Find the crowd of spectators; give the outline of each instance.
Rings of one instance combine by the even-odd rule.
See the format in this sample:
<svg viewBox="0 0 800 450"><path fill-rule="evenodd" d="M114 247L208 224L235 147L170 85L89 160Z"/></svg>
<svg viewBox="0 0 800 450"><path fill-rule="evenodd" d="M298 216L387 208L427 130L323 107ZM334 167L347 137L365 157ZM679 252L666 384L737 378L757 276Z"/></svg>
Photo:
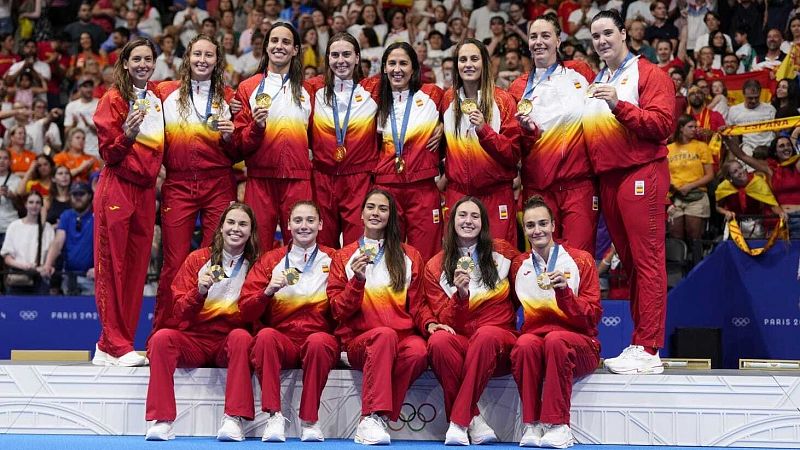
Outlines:
<svg viewBox="0 0 800 450"><path fill-rule="evenodd" d="M185 46L198 32L217 37L226 55L225 80L233 87L254 73L261 59L263 39L275 21L289 21L299 30L305 77L310 78L322 72L328 39L337 32L348 31L361 43L363 71L374 75L379 70L383 49L396 41L410 42L421 60L421 79L447 89L452 85L453 49L464 37L476 37L487 44L497 85L504 88L532 67L527 40L528 21L549 11L556 12L562 26L561 59L585 61L596 72L602 68L591 44L590 21L597 12L615 8L625 17L630 49L670 73L676 89L675 133L669 156L672 179L669 234L680 240L712 239L719 235L728 210L715 207L714 188L722 180L734 181L726 145L718 153L707 145L713 133L727 126L799 115L798 78L775 80L779 65L794 51L800 61L800 0L543 0L511 1L487 0L177 0L173 1L109 0L74 2L63 0L0 0L0 230L5 270L36 267L53 293L91 293L91 189L102 166L93 116L99 99L113 84L112 67L126 41L138 36L151 38L159 49L153 81L173 79L181 66ZM745 135L737 148L746 158L736 158L746 174L771 168L765 176L770 181L789 158L776 159L775 146L785 145L795 156L800 128ZM769 84L750 79L742 88L743 103L728 92L725 76L766 71ZM800 202L793 203L799 183L790 188L785 216L800 221ZM798 165L793 161L783 179L797 179ZM779 210L752 208L741 213L771 213ZM606 249L600 249L598 261L610 261ZM23 288L30 292L48 289L37 285ZM8 233L21 236L9 245Z"/></svg>

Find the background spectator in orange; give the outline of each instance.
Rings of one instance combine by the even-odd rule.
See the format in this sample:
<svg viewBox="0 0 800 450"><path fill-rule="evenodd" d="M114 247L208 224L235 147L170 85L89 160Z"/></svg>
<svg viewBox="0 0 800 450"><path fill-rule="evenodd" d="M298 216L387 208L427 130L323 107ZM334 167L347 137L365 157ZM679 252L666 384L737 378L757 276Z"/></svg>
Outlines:
<svg viewBox="0 0 800 450"><path fill-rule="evenodd" d="M83 130L76 128L69 131L67 138L67 146L64 151L55 155L54 160L55 164L65 166L70 169L70 173L75 181L88 181L91 172L99 170L101 166L95 157L85 154L84 149L86 134Z"/></svg>

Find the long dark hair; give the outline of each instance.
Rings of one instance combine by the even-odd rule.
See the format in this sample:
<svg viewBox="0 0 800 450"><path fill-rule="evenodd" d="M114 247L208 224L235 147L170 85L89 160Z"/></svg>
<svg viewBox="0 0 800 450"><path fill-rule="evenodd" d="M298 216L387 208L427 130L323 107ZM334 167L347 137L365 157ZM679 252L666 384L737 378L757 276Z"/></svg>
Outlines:
<svg viewBox="0 0 800 450"><path fill-rule="evenodd" d="M472 38L468 38L458 43L456 47L454 53L456 60L453 66L453 86L454 100L453 104L456 136L460 134L460 125L462 116L461 105L462 101L459 92L464 84L458 69L458 62L460 50L466 45L471 44L476 46L479 50L482 61L481 79L479 88L481 92L478 106L484 117L486 123L491 125L492 121L494 102L494 89L495 87L494 78L491 74L491 61L486 46L479 40Z"/></svg>
<svg viewBox="0 0 800 450"><path fill-rule="evenodd" d="M490 230L489 217L484 205L477 197L465 196L456 202L451 209L451 216L448 221L443 243L443 253L442 270L449 284L454 285L453 281L458 259L463 256L459 251L458 238L455 228L455 216L460 206L465 203L472 202L478 207L481 217L481 229L476 247L478 257L477 268L480 272L481 282L490 290L494 289L499 281L499 275L493 259L493 245Z"/></svg>
<svg viewBox="0 0 800 450"><path fill-rule="evenodd" d="M381 68L381 77L378 107L378 117L380 125L385 123L393 107L393 101L392 88L388 76L385 71L388 58L391 52L396 49L400 49L404 51L411 61L412 73L408 86L410 95L419 90L421 86L420 75L420 65L416 53L408 43L404 42L396 42L387 47L382 57Z"/></svg>
<svg viewBox="0 0 800 450"><path fill-rule="evenodd" d="M134 100L133 83L132 83L129 71L124 68L124 63L128 62L131 54L134 49L141 46L146 46L152 50L153 62L155 65L156 51L154 44L148 39L140 37L128 42L123 48L114 66L114 77L115 85L119 91L121 96L126 102L130 102Z"/></svg>
<svg viewBox="0 0 800 450"><path fill-rule="evenodd" d="M606 18L611 20L614 24L617 29L621 32L626 32L625 26L621 14L617 11L613 9L609 9L598 13L591 19L591 24L599 20Z"/></svg>
<svg viewBox="0 0 800 450"><path fill-rule="evenodd" d="M289 72L289 80L292 91L292 95L297 105L301 104L300 98L302 94L303 70L301 61L302 57L299 34L295 28L290 23L284 22L277 22L272 27L263 42L263 53L261 61L256 72L264 74L268 67L269 59L267 48L270 37L273 31L279 28L285 28L289 30L293 38L293 45L297 51L297 54L291 58Z"/></svg>
<svg viewBox="0 0 800 450"><path fill-rule="evenodd" d="M694 117L688 114L683 114L679 116L677 123L677 127L675 132L673 136L673 141L678 144L682 144L681 140L683 135L682 129L690 122L697 121Z"/></svg>
<svg viewBox="0 0 800 450"><path fill-rule="evenodd" d="M384 196L388 200L389 206L389 216L384 233L384 256L389 274L391 283L392 290L399 292L404 288L405 284L406 271L405 262L405 255L403 250L397 211L396 202L390 193L380 188L374 188L367 193L362 206L363 211L370 197L377 194Z"/></svg>
<svg viewBox="0 0 800 450"><path fill-rule="evenodd" d="M324 76L325 86L325 98L328 105L333 105L334 85L334 75L329 62L331 45L336 42L343 41L350 43L353 47L356 54L359 58L354 68L353 77L354 84L359 83L364 76L360 63L360 47L358 41L350 34L346 32L339 32L332 36L329 40L326 47L325 62L325 72Z"/></svg>
<svg viewBox="0 0 800 450"><path fill-rule="evenodd" d="M217 60L212 73L211 82L214 92L212 102L222 105L224 101L225 86L224 77L226 62L225 54L220 43L211 37L204 34L197 34L190 42L186 49L179 73L181 83L179 91L178 107L180 116L185 122L188 118L191 86L191 68L190 64L191 52L194 44L201 40L207 41L213 44L216 50Z"/></svg>
<svg viewBox="0 0 800 450"><path fill-rule="evenodd" d="M249 262L248 271L260 256L260 251L255 214L249 206L243 203L233 202L225 210L222 215L214 233L211 248L211 265L222 265L224 240L222 234L222 227L229 213L233 210L239 210L243 211L248 215L251 225L251 234L244 248L243 257Z"/></svg>

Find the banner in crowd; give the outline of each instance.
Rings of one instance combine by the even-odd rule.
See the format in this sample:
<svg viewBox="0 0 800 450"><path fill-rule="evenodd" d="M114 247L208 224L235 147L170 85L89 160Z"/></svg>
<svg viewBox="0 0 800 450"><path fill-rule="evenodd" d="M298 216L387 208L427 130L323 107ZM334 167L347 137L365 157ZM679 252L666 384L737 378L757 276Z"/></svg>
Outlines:
<svg viewBox="0 0 800 450"><path fill-rule="evenodd" d="M758 256L769 250L779 238L785 241L789 241L789 232L783 219L780 219L778 226L775 228L764 246L759 248L751 248L744 237L736 219L732 219L727 223L729 234L731 239L741 251L751 256Z"/></svg>
<svg viewBox="0 0 800 450"><path fill-rule="evenodd" d="M722 146L722 135L729 136L740 136L745 134L772 131L777 131L794 128L800 126L800 116L789 117L739 125L732 125L727 127L720 133L715 133L712 137L708 145L712 154L718 155Z"/></svg>
<svg viewBox="0 0 800 450"><path fill-rule="evenodd" d="M777 69L775 78L776 80L789 79L795 79L800 69L800 45L796 44L792 44L790 50L780 66Z"/></svg>
<svg viewBox="0 0 800 450"><path fill-rule="evenodd" d="M761 93L761 102L769 102L772 97L776 82L770 78L770 71L765 70L757 71L725 76L717 79L722 81L726 87L728 92L728 102L730 106L744 102L744 96L743 87L746 81L751 80L755 80L759 82L762 88Z"/></svg>

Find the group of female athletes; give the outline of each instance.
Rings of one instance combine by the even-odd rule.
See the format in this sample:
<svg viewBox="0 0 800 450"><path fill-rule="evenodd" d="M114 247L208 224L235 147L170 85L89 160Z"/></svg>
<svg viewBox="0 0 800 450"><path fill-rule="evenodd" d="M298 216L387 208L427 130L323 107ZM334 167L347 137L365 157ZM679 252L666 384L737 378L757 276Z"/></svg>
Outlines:
<svg viewBox="0 0 800 450"><path fill-rule="evenodd" d="M175 367L227 366L225 414L218 439L243 440L243 421L255 418L251 374L254 369L262 387L262 408L268 415L263 440L285 441L280 395L280 369L303 368L301 440L323 440L318 418L320 395L342 349L351 367L363 371L362 414L354 439L363 444L389 444L386 421L397 419L408 387L430 365L442 385L449 426L444 442L465 445L496 441L495 433L481 416L476 404L491 376L512 372L522 397L523 446L566 447L572 445L569 410L572 381L597 367L600 349L596 328L602 312L593 255L595 223L601 205L618 253L631 278L631 307L635 325L632 345L605 364L616 373L657 373L662 370L657 350L663 343L666 290L664 267L665 201L669 183L665 142L671 131L674 96L669 78L655 66L628 51L624 26L618 14L609 10L592 18L593 45L607 67L595 76L585 65L558 59L560 27L554 15L532 20L528 36L536 70L514 82L507 92L494 87L487 50L481 42L469 38L457 45L453 87L447 91L419 82L419 61L408 43L391 44L383 55L380 78L362 78L357 40L345 32L330 37L324 75L303 83L298 32L289 24L275 23L265 41L264 57L256 74L241 83L236 93L224 85L222 50L212 38L199 34L188 46L178 80L151 84L156 50L146 38L126 44L116 65L116 87L103 97L94 116L105 166L95 196L95 244L96 296L102 327L94 364L133 366L148 363L132 349L155 218L156 178L163 163L167 177L161 188L161 217L164 260L148 352L151 374L147 400L148 439L173 439L176 413L173 384ZM524 186L523 229L533 251L521 255L516 249L516 208L511 183L519 172ZM232 164L243 159L248 169L244 203L236 203ZM447 217L440 214L440 194L435 181L443 158ZM203 230L202 248L190 254L190 240L199 214ZM260 254L259 247L268 247L278 224L288 245Z"/></svg>

